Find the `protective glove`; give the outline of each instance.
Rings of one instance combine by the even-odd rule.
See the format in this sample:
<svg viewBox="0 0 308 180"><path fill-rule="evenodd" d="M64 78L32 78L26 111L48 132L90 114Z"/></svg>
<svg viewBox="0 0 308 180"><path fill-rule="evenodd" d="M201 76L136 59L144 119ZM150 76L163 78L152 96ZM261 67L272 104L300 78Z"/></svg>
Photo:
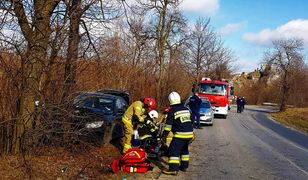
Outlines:
<svg viewBox="0 0 308 180"><path fill-rule="evenodd" d="M147 120L146 118L145 123L150 129L154 129L154 130L158 129L158 128L155 123L148 119Z"/></svg>
<svg viewBox="0 0 308 180"><path fill-rule="evenodd" d="M163 136L162 139L162 141L165 145L167 138L168 137Z"/></svg>
<svg viewBox="0 0 308 180"><path fill-rule="evenodd" d="M161 138L162 141L165 145L167 137L165 134L165 133L163 133L160 138Z"/></svg>
<svg viewBox="0 0 308 180"><path fill-rule="evenodd" d="M189 141L189 145L190 144L194 141L196 137L195 138L195 133L193 131L193 138Z"/></svg>
<svg viewBox="0 0 308 180"><path fill-rule="evenodd" d="M154 126L150 128L151 133L156 134L158 133L158 128L155 126Z"/></svg>

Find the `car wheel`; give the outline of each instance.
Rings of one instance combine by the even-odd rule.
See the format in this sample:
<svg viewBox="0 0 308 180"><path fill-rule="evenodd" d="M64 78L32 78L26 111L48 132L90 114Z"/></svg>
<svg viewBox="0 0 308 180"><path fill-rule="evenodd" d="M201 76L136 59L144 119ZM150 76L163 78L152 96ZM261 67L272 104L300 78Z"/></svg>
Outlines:
<svg viewBox="0 0 308 180"><path fill-rule="evenodd" d="M111 144L121 151L122 151L123 146L122 145L122 139L124 136L124 128L123 123L115 123L115 126L113 127L111 140L110 143Z"/></svg>
<svg viewBox="0 0 308 180"><path fill-rule="evenodd" d="M107 124L104 128L104 132L102 133L104 133L102 141L102 144L105 145L109 144L112 139L112 135L114 127L115 127L115 123L109 123L111 124Z"/></svg>

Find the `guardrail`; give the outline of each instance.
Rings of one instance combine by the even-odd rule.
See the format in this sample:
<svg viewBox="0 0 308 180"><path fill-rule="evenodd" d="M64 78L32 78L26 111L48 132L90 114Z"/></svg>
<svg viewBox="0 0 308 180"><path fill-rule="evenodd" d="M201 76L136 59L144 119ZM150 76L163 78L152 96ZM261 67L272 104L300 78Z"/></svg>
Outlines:
<svg viewBox="0 0 308 180"><path fill-rule="evenodd" d="M262 105L267 106L280 106L276 103L275 103L266 102L262 103ZM296 106L292 105L286 105L287 108L293 108Z"/></svg>
<svg viewBox="0 0 308 180"><path fill-rule="evenodd" d="M267 106L278 106L278 104L276 103L265 102L263 103L262 104L262 105Z"/></svg>

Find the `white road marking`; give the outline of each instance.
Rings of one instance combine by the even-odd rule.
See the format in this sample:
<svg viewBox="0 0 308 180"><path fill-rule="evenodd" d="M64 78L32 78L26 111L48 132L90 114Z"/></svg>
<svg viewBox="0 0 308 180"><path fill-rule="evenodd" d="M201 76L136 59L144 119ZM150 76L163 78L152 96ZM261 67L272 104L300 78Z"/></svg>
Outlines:
<svg viewBox="0 0 308 180"><path fill-rule="evenodd" d="M267 147L274 152L283 159L285 159L287 161L297 169L302 172L306 175L308 176L308 172L300 167L288 158L281 153L274 149L273 147L269 145L265 142L258 136L256 134L252 133L255 136L259 139L262 144L263 144ZM262 129L266 131L273 136L283 141L288 144L290 144L295 147L306 152L308 152L308 150L300 146L299 146L291 141L279 135L275 132L270 129L267 128L257 122L256 124ZM255 119L256 119L255 115L253 113L252 117ZM247 125L242 125L246 128L247 127ZM243 121L241 120L241 122L245 122ZM247 129L251 129L249 128L247 128Z"/></svg>

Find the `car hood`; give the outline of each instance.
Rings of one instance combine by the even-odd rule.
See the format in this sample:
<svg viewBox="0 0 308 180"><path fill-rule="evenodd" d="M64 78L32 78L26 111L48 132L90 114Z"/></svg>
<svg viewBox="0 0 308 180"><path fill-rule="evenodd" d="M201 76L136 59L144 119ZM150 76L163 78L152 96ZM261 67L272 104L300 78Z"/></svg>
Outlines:
<svg viewBox="0 0 308 180"><path fill-rule="evenodd" d="M212 110L209 108L200 108L200 113L207 114L211 112Z"/></svg>

